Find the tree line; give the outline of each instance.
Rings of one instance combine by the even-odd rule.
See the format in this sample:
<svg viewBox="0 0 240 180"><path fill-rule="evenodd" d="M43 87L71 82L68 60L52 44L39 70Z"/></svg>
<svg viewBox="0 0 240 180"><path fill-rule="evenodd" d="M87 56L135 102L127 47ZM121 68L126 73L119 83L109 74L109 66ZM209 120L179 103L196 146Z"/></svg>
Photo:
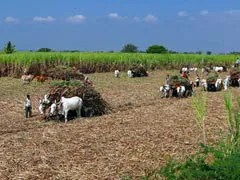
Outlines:
<svg viewBox="0 0 240 180"><path fill-rule="evenodd" d="M145 51L140 51L136 45L129 43L130 44L125 44L121 50L121 52L126 53L143 53L162 54L168 54L166 53L173 54L195 54L203 54L203 52L202 51L192 52L180 52L169 50L164 46L162 45L152 45L148 47ZM12 44L11 41L8 41L4 47L4 48L3 52L6 54L10 54L16 52L16 49L15 45ZM50 48L48 48L44 47L46 48L41 48L36 51L37 52L56 52ZM76 50L63 50L59 52L80 52L82 51ZM229 54L236 55L240 55L240 52L234 51L226 54ZM206 53L207 55L211 55L212 53L211 51L207 51ZM112 53L115 51L109 51L108 52ZM103 51L95 51L98 52L105 52ZM35 52L32 50L30 50L30 52ZM219 53L221 54L225 54L226 53Z"/></svg>

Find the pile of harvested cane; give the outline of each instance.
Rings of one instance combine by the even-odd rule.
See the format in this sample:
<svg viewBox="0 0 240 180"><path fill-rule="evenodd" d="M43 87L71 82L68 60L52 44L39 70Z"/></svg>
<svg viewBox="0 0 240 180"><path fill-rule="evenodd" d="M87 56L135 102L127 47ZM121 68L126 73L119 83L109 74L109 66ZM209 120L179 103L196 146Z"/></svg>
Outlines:
<svg viewBox="0 0 240 180"><path fill-rule="evenodd" d="M189 83L191 82L187 79L182 77L183 76L178 75L174 75L170 77L170 79L169 83L171 87L175 87L178 86L182 85L181 86L189 87L193 86Z"/></svg>
<svg viewBox="0 0 240 180"><path fill-rule="evenodd" d="M132 71L133 75L133 77L143 77L148 76L147 70L142 66L134 66L129 69Z"/></svg>
<svg viewBox="0 0 240 180"><path fill-rule="evenodd" d="M217 73L213 73L208 75L206 81L207 79L207 83L208 85L211 84L215 84L215 82L216 82L218 78L218 74Z"/></svg>
<svg viewBox="0 0 240 180"><path fill-rule="evenodd" d="M77 96L83 99L82 116L87 117L95 116L99 116L107 113L109 109L109 106L107 102L101 97L100 93L96 91L93 87L89 86L87 86L80 81L56 81L58 82L54 82L49 91L50 96L49 97L50 101L53 102L56 100L58 103L63 95L66 98Z"/></svg>
<svg viewBox="0 0 240 180"><path fill-rule="evenodd" d="M53 78L51 79L67 80L75 79L76 80L84 80L85 76L85 75L77 70L74 70L68 67L60 66L58 66L53 68L47 69L46 75L47 73L47 76Z"/></svg>

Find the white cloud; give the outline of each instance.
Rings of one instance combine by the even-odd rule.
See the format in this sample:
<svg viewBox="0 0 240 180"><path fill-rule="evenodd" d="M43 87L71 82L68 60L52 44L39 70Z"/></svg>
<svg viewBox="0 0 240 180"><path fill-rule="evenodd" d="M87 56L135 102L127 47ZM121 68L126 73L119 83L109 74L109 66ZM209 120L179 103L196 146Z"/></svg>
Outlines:
<svg viewBox="0 0 240 180"><path fill-rule="evenodd" d="M135 17L132 19L136 22L141 22L142 21L141 18L137 17Z"/></svg>
<svg viewBox="0 0 240 180"><path fill-rule="evenodd" d="M10 16L9 16L5 18L4 21L6 23L17 23L20 21L18 19Z"/></svg>
<svg viewBox="0 0 240 180"><path fill-rule="evenodd" d="M229 15L236 16L236 15L239 16L240 14L240 10L238 9L234 9L226 11L224 13Z"/></svg>
<svg viewBox="0 0 240 180"><path fill-rule="evenodd" d="M48 17L35 17L34 16L33 21L38 22L52 22L56 20L56 19L51 16L46 16Z"/></svg>
<svg viewBox="0 0 240 180"><path fill-rule="evenodd" d="M79 14L77 15L68 17L67 20L68 22L75 23L83 23L86 19L87 18L83 15Z"/></svg>
<svg viewBox="0 0 240 180"><path fill-rule="evenodd" d="M201 17L202 16L205 16L209 14L210 13L206 10L204 10L200 12Z"/></svg>
<svg viewBox="0 0 240 180"><path fill-rule="evenodd" d="M156 23L158 20L158 18L153 15L149 14L150 15L147 15L144 19L145 22L150 23Z"/></svg>
<svg viewBox="0 0 240 180"><path fill-rule="evenodd" d="M180 13L179 11L177 15L180 17L185 17L189 15L184 11L180 11Z"/></svg>
<svg viewBox="0 0 240 180"><path fill-rule="evenodd" d="M121 19L121 15L120 17L117 13L110 13L108 16L109 18L114 19Z"/></svg>
<svg viewBox="0 0 240 180"><path fill-rule="evenodd" d="M231 15L235 14L239 14L240 12L240 10L229 10L224 12L227 14L231 14Z"/></svg>
<svg viewBox="0 0 240 180"><path fill-rule="evenodd" d="M129 18L127 17L123 17L119 15L116 13L109 13L108 16L110 19L120 20L125 19Z"/></svg>

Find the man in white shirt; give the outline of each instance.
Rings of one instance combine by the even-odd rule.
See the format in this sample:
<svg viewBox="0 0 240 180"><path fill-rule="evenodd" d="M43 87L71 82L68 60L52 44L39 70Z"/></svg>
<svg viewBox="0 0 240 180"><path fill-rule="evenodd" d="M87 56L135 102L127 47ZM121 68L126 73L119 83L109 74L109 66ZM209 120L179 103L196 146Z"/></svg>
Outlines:
<svg viewBox="0 0 240 180"><path fill-rule="evenodd" d="M225 91L228 90L230 77L228 75L224 81L224 89Z"/></svg>
<svg viewBox="0 0 240 180"><path fill-rule="evenodd" d="M32 116L32 107L30 97L30 95L27 95L27 99L26 97L24 104L25 113L25 117L27 118Z"/></svg>

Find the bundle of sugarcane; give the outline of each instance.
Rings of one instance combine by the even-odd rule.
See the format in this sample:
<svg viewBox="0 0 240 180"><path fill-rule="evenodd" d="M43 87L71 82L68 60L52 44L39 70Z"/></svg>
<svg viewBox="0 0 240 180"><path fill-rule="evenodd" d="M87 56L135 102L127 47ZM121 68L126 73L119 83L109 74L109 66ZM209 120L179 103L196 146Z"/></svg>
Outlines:
<svg viewBox="0 0 240 180"><path fill-rule="evenodd" d="M207 84L215 84L216 81L218 77L218 74L217 73L213 73L208 75L206 81L207 79Z"/></svg>
<svg viewBox="0 0 240 180"><path fill-rule="evenodd" d="M58 103L63 95L66 98L77 96L83 99L83 105L82 109L85 110L87 109L92 111L92 116L97 116L102 115L107 113L110 108L109 104L102 98L100 93L96 91L93 87L83 85L83 83L79 81L57 81L59 82L54 82L50 88L50 94L49 98L52 102L56 100Z"/></svg>
<svg viewBox="0 0 240 180"><path fill-rule="evenodd" d="M60 66L59 68L58 66L53 68L47 69L46 75L54 79L65 80L77 79L78 80L84 80L85 76L85 75L77 70L72 71L71 68L67 67L64 67L66 68Z"/></svg>
<svg viewBox="0 0 240 180"><path fill-rule="evenodd" d="M182 85L180 86L190 87L191 85L189 80L179 75L174 75L170 77L170 86L174 87L178 86Z"/></svg>
<svg viewBox="0 0 240 180"><path fill-rule="evenodd" d="M231 79L234 80L232 79L237 79L237 81L240 77L240 68L233 68L232 70L231 68L230 75Z"/></svg>
<svg viewBox="0 0 240 180"><path fill-rule="evenodd" d="M129 69L132 71L133 75L133 77L141 77L148 76L148 74L145 68L144 67L139 65L140 66L134 65L136 66L133 66Z"/></svg>

